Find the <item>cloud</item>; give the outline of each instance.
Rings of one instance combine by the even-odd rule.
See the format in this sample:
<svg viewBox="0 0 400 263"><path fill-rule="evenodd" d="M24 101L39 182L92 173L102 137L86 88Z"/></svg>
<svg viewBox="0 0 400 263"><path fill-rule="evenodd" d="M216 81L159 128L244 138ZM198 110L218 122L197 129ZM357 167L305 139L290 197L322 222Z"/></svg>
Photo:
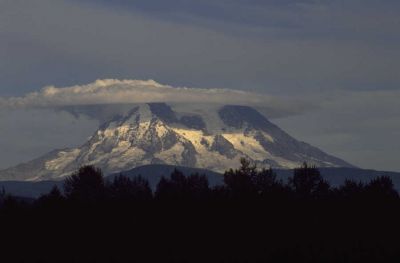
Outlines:
<svg viewBox="0 0 400 263"><path fill-rule="evenodd" d="M112 104L125 103L167 102L183 102L242 103L259 104L266 100L270 101L270 97L235 90L223 89L201 89L181 87L174 87L158 83L152 80L126 80L107 79L103 80L98 80L90 84L59 88L52 86L44 87L40 92L33 92L21 97L15 97L2 100L2 106L11 107L48 107L74 105Z"/></svg>
<svg viewBox="0 0 400 263"><path fill-rule="evenodd" d="M48 86L36 91L18 97L0 98L0 148L7 150L7 156L2 156L0 163L0 169L36 158L54 149L69 147L82 144L97 128L98 124L110 119L117 113L122 114L130 110L135 103L158 102L167 102L186 109L188 103L192 105L198 103L209 107L211 103L216 105L223 104L235 104L255 106L269 117L278 117L297 114L315 107L312 103L264 94L230 89L211 89L176 87L161 84L153 80L129 80L105 79L84 85L78 85L67 87Z"/></svg>
<svg viewBox="0 0 400 263"><path fill-rule="evenodd" d="M41 89L40 91L32 92L20 97L0 98L0 108L16 109L23 108L58 108L66 106L79 106L109 104L128 104L158 102L175 103L201 103L246 105L266 108L275 115L290 114L299 113L314 106L310 103L303 101L290 99L258 93L229 89L210 89L179 87L175 87L161 84L153 80L129 80L105 79L84 85L77 85L69 87L62 87L48 86Z"/></svg>

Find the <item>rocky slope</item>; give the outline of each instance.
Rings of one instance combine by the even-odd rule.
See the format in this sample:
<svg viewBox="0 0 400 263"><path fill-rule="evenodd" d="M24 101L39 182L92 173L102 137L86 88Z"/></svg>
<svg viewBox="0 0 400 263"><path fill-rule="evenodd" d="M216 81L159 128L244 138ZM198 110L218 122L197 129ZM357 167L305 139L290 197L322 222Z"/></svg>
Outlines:
<svg viewBox="0 0 400 263"><path fill-rule="evenodd" d="M245 157L257 163L260 167L293 168L306 161L320 167L351 167L351 165L342 160L327 154L320 150L306 143L298 141L273 124L253 108L242 106L224 106L212 111L206 108L190 113L175 112L169 105L162 103L149 103L135 106L129 113L122 116L118 116L102 125L85 144L78 148L54 151L38 159L0 172L0 180L23 180L36 181L63 178L82 165L91 164L100 167L107 174L128 170L141 165L152 164L166 164L201 168L221 172L228 168L238 167L240 157Z"/></svg>

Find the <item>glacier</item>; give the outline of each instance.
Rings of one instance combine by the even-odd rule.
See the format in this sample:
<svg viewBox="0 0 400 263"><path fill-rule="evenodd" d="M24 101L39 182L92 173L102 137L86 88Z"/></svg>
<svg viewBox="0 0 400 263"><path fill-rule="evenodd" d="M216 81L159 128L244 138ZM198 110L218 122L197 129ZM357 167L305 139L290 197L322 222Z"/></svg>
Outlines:
<svg viewBox="0 0 400 263"><path fill-rule="evenodd" d="M195 110L177 111L172 106L165 103L146 103L134 105L128 113L116 116L102 124L86 143L77 148L70 149L56 150L35 160L4 170L0 172L0 180L19 180L28 181L61 180L83 165L94 165L102 169L106 175L132 169L139 166L153 164L164 164L199 168L222 172L229 168L236 168L240 164L239 160L244 157L255 163L258 167L289 168L296 168L305 161L318 167L353 167L349 163L328 154L304 142L296 140L277 126L256 110L248 106L228 105L213 107L199 107Z"/></svg>

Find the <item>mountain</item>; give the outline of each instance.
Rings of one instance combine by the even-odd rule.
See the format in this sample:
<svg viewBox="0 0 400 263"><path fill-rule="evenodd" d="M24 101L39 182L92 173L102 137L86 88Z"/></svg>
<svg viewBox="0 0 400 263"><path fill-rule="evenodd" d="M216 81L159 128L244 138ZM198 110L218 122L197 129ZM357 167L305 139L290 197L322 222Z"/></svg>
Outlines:
<svg viewBox="0 0 400 263"><path fill-rule="evenodd" d="M320 167L352 167L347 162L327 154L320 150L306 143L298 141L272 123L268 119L251 107L228 105L216 108L208 107L199 108L195 110L177 111L164 103L150 103L135 106L129 113L116 116L102 125L85 144L78 148L59 150L54 151L33 161L0 171L0 180L25 180L29 181L58 180L63 178L83 165L91 164L101 168L105 174L110 174L128 170L139 166L151 164L164 164L200 168L220 172L238 166L240 158L245 157L257 163L260 167L289 168L297 167L304 161Z"/></svg>

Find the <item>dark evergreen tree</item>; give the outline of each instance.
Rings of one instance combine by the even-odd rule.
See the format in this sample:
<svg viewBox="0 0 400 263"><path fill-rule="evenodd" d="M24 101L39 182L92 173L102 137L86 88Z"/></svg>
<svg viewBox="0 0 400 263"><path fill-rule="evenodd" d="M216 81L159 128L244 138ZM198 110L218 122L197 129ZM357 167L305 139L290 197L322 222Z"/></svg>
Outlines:
<svg viewBox="0 0 400 263"><path fill-rule="evenodd" d="M173 186L174 187L176 192L184 192L185 189L187 185L187 180L185 176L182 172L177 169L174 169L170 176L170 181Z"/></svg>
<svg viewBox="0 0 400 263"><path fill-rule="evenodd" d="M0 207L1 207L6 197L6 192L4 186L3 186L0 191Z"/></svg>
<svg viewBox="0 0 400 263"><path fill-rule="evenodd" d="M167 199L171 198L171 188L172 188L171 184L169 180L163 176L162 176L160 180L157 185L156 189L155 194L156 199Z"/></svg>
<svg viewBox="0 0 400 263"><path fill-rule="evenodd" d="M224 173L224 181L228 189L233 195L238 197L242 196L246 196L253 195L257 194L257 188L255 184L257 180L257 176L258 174L256 165L251 164L251 162L245 158L241 158L240 163L241 161L241 166L237 170L230 169Z"/></svg>
<svg viewBox="0 0 400 263"><path fill-rule="evenodd" d="M92 166L85 166L80 168L77 172L70 176L65 179L64 184L64 192L67 199L77 201L84 203L94 203L101 200L105 197L105 185L102 172L101 170Z"/></svg>
<svg viewBox="0 0 400 263"><path fill-rule="evenodd" d="M56 208L62 206L65 200L65 198L57 186L54 186L51 191L47 194L43 195L37 200L37 204L40 206L45 207L50 209L52 208Z"/></svg>
<svg viewBox="0 0 400 263"><path fill-rule="evenodd" d="M162 177L159 182L156 189L155 195L159 198L163 198L167 199L174 198L183 198L184 193L186 190L187 182L186 178L182 172L176 169L173 169L175 170L171 173L170 178Z"/></svg>
<svg viewBox="0 0 400 263"><path fill-rule="evenodd" d="M6 194L4 197L2 204L2 209L6 214L8 213L12 214L13 213L18 213L22 211L25 206L25 205L21 200L14 196L9 194Z"/></svg>
<svg viewBox="0 0 400 263"><path fill-rule="evenodd" d="M399 197L397 192L394 188L393 182L392 181L390 177L386 176L381 176L371 180L371 182L370 183L366 185L365 189L367 196L371 199L379 200L380 199L386 200L390 199L395 200Z"/></svg>
<svg viewBox="0 0 400 263"><path fill-rule="evenodd" d="M365 191L365 185L361 182L357 182L352 180L346 179L343 185L342 185L337 189L338 197L341 198L349 200L356 200L362 198L363 195Z"/></svg>
<svg viewBox="0 0 400 263"><path fill-rule="evenodd" d="M205 175L201 175L197 173L190 175L187 179L187 188L188 194L191 198L198 199L205 199L208 197L210 189L209 188L209 183L207 178Z"/></svg>
<svg viewBox="0 0 400 263"><path fill-rule="evenodd" d="M148 181L141 176L137 176L132 179L122 175L118 175L120 176L115 177L112 183L108 186L110 197L114 200L121 202L134 201L138 202L141 201L149 201L152 197L152 192Z"/></svg>
<svg viewBox="0 0 400 263"><path fill-rule="evenodd" d="M289 184L295 193L298 198L305 199L325 196L325 195L329 194L330 186L328 182L324 180L319 171L315 166L310 166L305 162L302 167L294 169L294 176L289 178Z"/></svg>
<svg viewBox="0 0 400 263"><path fill-rule="evenodd" d="M209 192L209 183L207 178L205 175L193 174L187 177L179 170L175 169L171 174L170 179L163 177L161 179L157 186L156 190L155 195L158 199L167 199L182 200L203 198L207 196Z"/></svg>

